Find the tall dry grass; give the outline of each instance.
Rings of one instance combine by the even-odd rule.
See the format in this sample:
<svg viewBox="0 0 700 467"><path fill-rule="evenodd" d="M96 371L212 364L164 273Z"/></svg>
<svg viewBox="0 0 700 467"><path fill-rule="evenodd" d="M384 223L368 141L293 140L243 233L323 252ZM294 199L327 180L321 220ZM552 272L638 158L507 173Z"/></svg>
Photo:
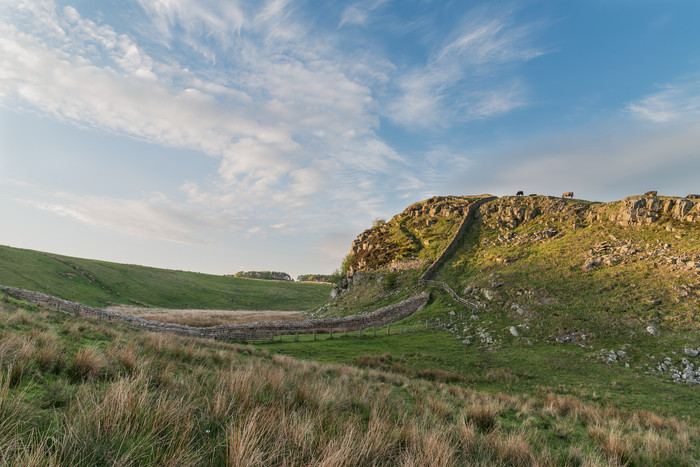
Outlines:
<svg viewBox="0 0 700 467"><path fill-rule="evenodd" d="M115 326L110 333L101 332L96 324L66 321L37 332L2 329L0 345L0 465L278 465L351 466L377 465L430 466L473 465L692 465L700 439L698 426L649 412L624 413L555 394L532 396L482 393L464 386L382 371L299 360L226 343L138 332ZM103 336L103 345L86 344L83 334ZM57 363L44 354L43 349L59 349L62 356ZM43 393L35 405L26 390ZM16 367L23 369L17 382ZM25 313L31 325L32 313Z"/></svg>

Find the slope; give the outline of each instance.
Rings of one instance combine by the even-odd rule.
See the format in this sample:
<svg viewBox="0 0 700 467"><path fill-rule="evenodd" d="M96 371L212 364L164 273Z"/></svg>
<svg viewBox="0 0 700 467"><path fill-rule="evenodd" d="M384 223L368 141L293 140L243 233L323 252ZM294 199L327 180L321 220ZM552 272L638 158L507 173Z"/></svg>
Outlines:
<svg viewBox="0 0 700 467"><path fill-rule="evenodd" d="M313 308L324 301L331 289L327 284L299 283L238 278L123 264L76 258L29 250L0 246L0 284L32 290L93 306L101 307L118 304L171 308L274 310L307 310Z"/></svg>

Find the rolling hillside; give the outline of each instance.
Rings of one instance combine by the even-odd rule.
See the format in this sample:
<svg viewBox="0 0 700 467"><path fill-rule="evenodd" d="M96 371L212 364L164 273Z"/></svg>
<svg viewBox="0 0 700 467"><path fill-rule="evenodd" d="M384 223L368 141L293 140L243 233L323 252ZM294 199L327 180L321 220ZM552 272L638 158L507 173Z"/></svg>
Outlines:
<svg viewBox="0 0 700 467"><path fill-rule="evenodd" d="M36 291L93 306L101 307L118 304L170 308L277 310L302 311L312 309L327 299L331 287L326 284L299 283L238 278L114 263L69 257L34 251L0 246L0 284Z"/></svg>

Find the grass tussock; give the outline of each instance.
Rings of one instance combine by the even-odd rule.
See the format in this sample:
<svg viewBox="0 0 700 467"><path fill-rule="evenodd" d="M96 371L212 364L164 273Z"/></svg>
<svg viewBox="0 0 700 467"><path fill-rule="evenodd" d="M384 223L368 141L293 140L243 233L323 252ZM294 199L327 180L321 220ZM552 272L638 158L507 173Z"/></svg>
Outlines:
<svg viewBox="0 0 700 467"><path fill-rule="evenodd" d="M97 379L105 374L107 361L101 351L93 347L86 347L78 350L75 354L72 362L68 370L69 376L75 381L88 381Z"/></svg>

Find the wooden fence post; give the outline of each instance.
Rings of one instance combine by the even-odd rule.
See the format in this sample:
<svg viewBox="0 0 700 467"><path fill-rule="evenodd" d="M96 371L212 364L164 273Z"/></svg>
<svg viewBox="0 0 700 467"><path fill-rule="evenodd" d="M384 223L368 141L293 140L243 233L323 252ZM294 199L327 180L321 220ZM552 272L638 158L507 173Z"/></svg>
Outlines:
<svg viewBox="0 0 700 467"><path fill-rule="evenodd" d="M373 336L376 337L376 325L373 329Z"/></svg>
<svg viewBox="0 0 700 467"><path fill-rule="evenodd" d="M387 335L390 335L390 323L387 327Z"/></svg>
<svg viewBox="0 0 700 467"><path fill-rule="evenodd" d="M345 332L345 337L349 336L348 335L348 330L346 327Z"/></svg>
<svg viewBox="0 0 700 467"><path fill-rule="evenodd" d="M363 330L361 327L360 329L360 336L361 338L363 334Z"/></svg>
<svg viewBox="0 0 700 467"><path fill-rule="evenodd" d="M333 330L331 327L330 332L330 337L328 338L332 339L333 337Z"/></svg>
<svg viewBox="0 0 700 467"><path fill-rule="evenodd" d="M299 332L295 333L295 342L298 342L298 333Z"/></svg>

